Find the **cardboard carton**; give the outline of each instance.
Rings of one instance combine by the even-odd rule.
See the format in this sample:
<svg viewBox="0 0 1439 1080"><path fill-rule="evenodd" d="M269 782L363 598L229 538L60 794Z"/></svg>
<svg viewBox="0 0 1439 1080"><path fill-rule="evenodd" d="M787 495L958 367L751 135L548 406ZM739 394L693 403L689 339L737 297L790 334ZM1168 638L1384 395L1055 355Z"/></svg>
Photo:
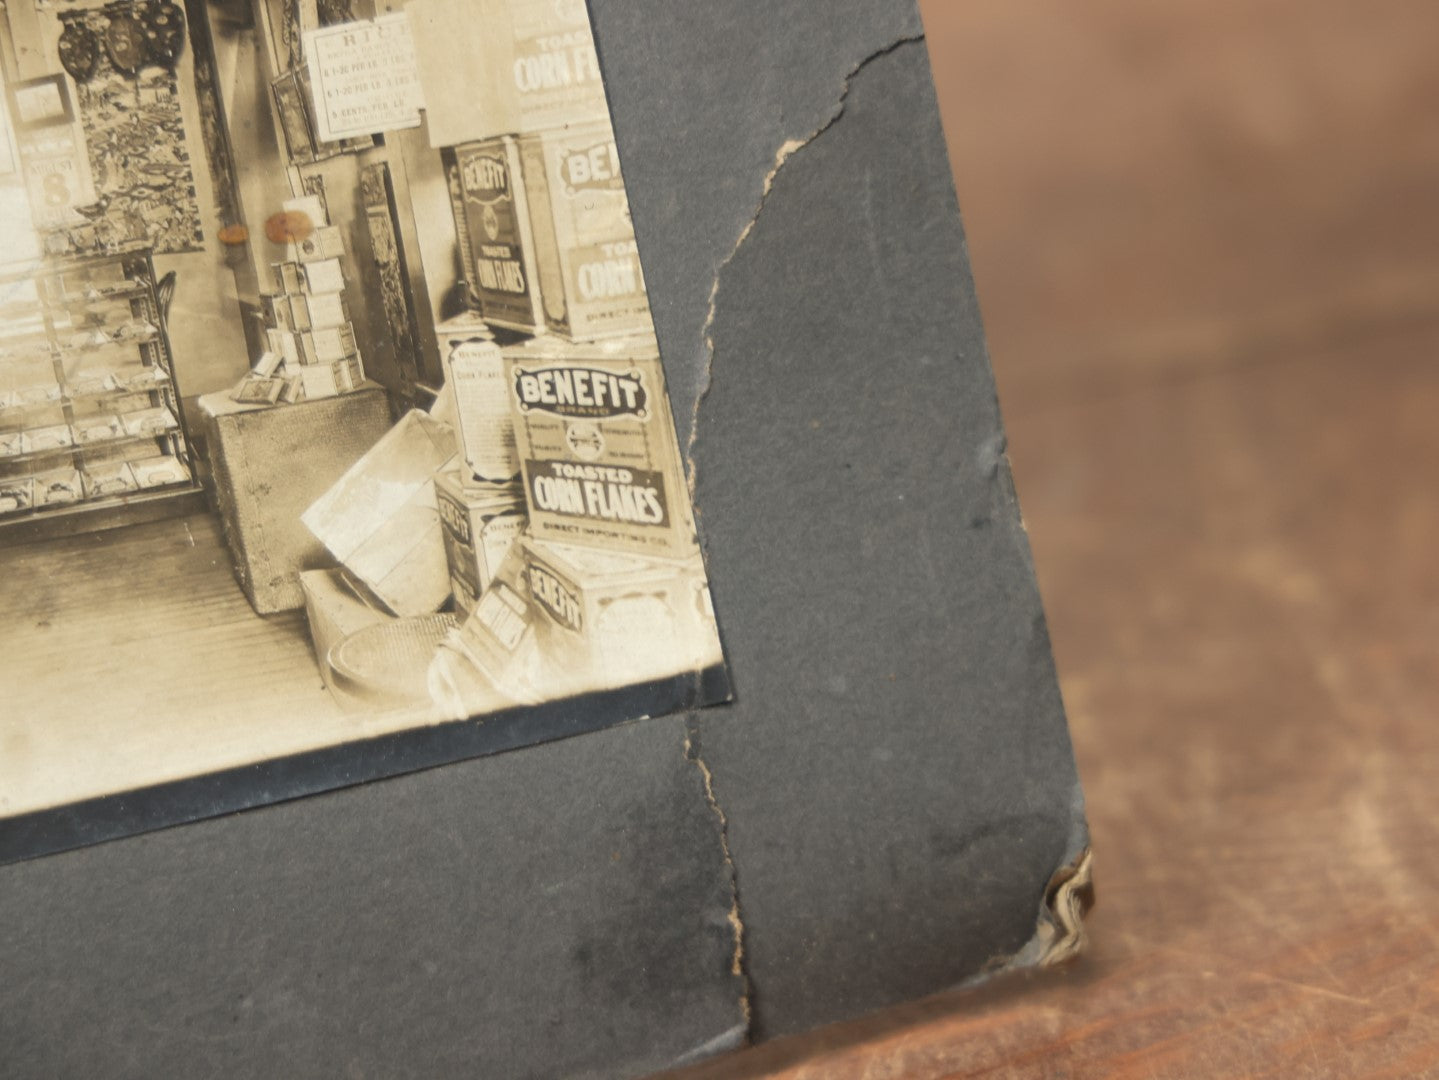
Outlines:
<svg viewBox="0 0 1439 1080"><path fill-rule="evenodd" d="M396 615L414 616L437 611L450 596L449 574L436 504L435 477L455 459L453 431L421 411L411 411L301 516L304 523L331 553Z"/></svg>
<svg viewBox="0 0 1439 1080"><path fill-rule="evenodd" d="M721 661L716 627L700 554L683 561L638 558L524 538L519 542L525 563L526 582L536 618L535 629L548 683L572 693L698 671Z"/></svg>
<svg viewBox="0 0 1439 1080"><path fill-rule="evenodd" d="M606 98L585 0L412 0L407 4L422 87L425 93L431 145L438 148L510 133L583 123L608 117ZM469 24L485 26L487 32L479 42L454 29ZM455 94L454 86L465 86L466 94Z"/></svg>
<svg viewBox="0 0 1439 1080"><path fill-rule="evenodd" d="M334 569L303 571L299 576L313 646L322 677L333 693L335 686L335 673L329 658L332 649L352 634L373 625L393 620L393 616L379 609L365 593L362 587L357 588L343 571Z"/></svg>

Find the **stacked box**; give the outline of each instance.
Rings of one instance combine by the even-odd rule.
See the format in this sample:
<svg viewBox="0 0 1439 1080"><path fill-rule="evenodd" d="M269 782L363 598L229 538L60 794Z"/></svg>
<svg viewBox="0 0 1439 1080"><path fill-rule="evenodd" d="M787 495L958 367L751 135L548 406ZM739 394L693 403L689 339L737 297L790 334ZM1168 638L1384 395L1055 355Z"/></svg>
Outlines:
<svg viewBox="0 0 1439 1080"><path fill-rule="evenodd" d="M545 328L545 316L539 292L534 243L528 200L520 169L518 142L509 135L457 147L450 152L458 181L456 228L468 260L465 272L486 321L498 327L531 333Z"/></svg>
<svg viewBox="0 0 1439 1080"><path fill-rule="evenodd" d="M533 340L505 351L506 381L514 409L514 428L532 535L541 540L670 559L686 559L697 550L696 535L657 348L652 337L584 346L549 338Z"/></svg>
<svg viewBox="0 0 1439 1080"><path fill-rule="evenodd" d="M442 473L436 480L437 504L456 612L464 618L473 611L479 597L488 586L526 523L524 497L517 484L468 484L460 472Z"/></svg>
<svg viewBox="0 0 1439 1080"><path fill-rule="evenodd" d="M722 660L700 554L678 561L638 558L525 538L520 542L537 641L543 659L547 684L570 694L662 677L684 671L698 671Z"/></svg>
<svg viewBox="0 0 1439 1080"><path fill-rule="evenodd" d="M531 334L547 329L576 341L631 335L651 331L650 310L612 128L604 119L565 128L495 138L458 147L452 153L460 190L456 225L471 263L465 268L487 323Z"/></svg>
<svg viewBox="0 0 1439 1080"><path fill-rule="evenodd" d="M519 141L520 158L530 213L540 294L549 330L578 341L653 332L649 305L612 127L607 120L523 136Z"/></svg>
<svg viewBox="0 0 1439 1080"><path fill-rule="evenodd" d="M364 371L344 293L345 281L340 259L345 252L341 229L319 221L312 231L290 243L289 260L272 264L276 293L263 294L261 298L266 327L266 348L249 376L233 390L233 400L246 404L272 405L341 395L357 389L364 382ZM302 203L307 218L318 214L316 199L295 200L294 209Z"/></svg>

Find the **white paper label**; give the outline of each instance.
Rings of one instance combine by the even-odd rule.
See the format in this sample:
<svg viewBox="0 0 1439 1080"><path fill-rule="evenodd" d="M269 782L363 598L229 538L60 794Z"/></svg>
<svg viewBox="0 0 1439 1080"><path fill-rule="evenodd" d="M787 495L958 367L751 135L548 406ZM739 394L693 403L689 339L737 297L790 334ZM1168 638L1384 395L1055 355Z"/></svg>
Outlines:
<svg viewBox="0 0 1439 1080"><path fill-rule="evenodd" d="M308 31L304 34L305 52L311 78L313 110L321 140L327 142L418 126L424 105L409 18L402 12L369 20L349 22Z"/></svg>

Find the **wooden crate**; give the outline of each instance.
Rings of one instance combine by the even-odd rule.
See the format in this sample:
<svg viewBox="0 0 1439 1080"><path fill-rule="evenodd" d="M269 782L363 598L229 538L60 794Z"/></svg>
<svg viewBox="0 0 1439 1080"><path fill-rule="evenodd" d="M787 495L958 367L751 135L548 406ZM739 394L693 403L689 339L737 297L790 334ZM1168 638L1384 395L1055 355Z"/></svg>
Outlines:
<svg viewBox="0 0 1439 1080"><path fill-rule="evenodd" d="M224 392L199 399L206 418L208 453L224 530L237 579L256 611L262 615L304 607L300 572L335 566L334 560L301 520L301 515L391 428L390 406L382 388L370 387L345 395L279 407L255 409L235 404Z"/></svg>

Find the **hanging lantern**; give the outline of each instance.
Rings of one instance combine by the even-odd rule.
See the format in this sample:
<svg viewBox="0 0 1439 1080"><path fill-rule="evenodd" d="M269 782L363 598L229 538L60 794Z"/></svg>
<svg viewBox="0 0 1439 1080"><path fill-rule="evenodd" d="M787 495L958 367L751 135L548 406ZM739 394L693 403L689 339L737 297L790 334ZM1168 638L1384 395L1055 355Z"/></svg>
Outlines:
<svg viewBox="0 0 1439 1080"><path fill-rule="evenodd" d="M63 68L79 83L87 82L94 75L99 59L99 41L94 31L77 19L68 19L57 43L59 58Z"/></svg>
<svg viewBox="0 0 1439 1080"><path fill-rule="evenodd" d="M136 74L145 61L148 51L143 29L138 19L128 12L119 11L109 14L109 22L104 32L104 41L107 55L116 70L127 76Z"/></svg>
<svg viewBox="0 0 1439 1080"><path fill-rule="evenodd" d="M140 20L145 39L149 61L171 70L176 66L183 51L185 38L185 17L181 8L169 0L153 0L142 9Z"/></svg>

